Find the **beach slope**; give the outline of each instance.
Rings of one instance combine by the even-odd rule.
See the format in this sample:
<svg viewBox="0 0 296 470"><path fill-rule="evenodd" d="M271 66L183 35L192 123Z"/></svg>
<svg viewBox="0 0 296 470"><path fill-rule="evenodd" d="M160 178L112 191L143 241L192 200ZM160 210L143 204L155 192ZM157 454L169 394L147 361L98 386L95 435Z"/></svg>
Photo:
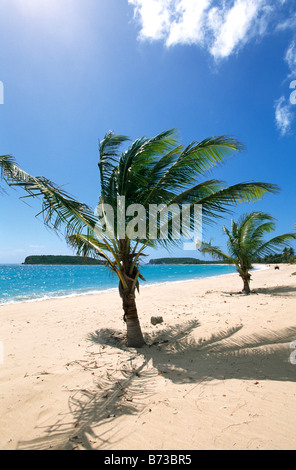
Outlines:
<svg viewBox="0 0 296 470"><path fill-rule="evenodd" d="M0 338L4 351L3 363L0 367L0 449L11 449L178 450L209 449L296 449L296 366L291 345L296 339L295 301L296 297L296 266L281 265L279 270L269 269L254 272L251 287L254 291L249 297L240 294L242 284L238 274L142 288L137 302L141 324L148 345L139 350L126 348L124 340L125 325L122 318L121 302L117 292L0 306ZM149 322L152 315L161 315L165 321L155 327Z"/></svg>

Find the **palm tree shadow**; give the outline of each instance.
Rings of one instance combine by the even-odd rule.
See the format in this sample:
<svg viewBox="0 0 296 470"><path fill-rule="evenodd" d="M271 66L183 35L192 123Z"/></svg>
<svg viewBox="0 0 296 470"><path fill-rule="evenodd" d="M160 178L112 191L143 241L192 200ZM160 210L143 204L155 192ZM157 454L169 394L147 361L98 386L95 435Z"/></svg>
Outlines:
<svg viewBox="0 0 296 470"><path fill-rule="evenodd" d="M152 361L153 367L159 372L163 373L166 378L176 383L193 383L202 380L221 380L230 379L290 381L296 381L295 368L290 362L290 343L296 339L296 327L287 328L279 331L268 331L251 335L243 335L243 324L219 331L208 338L202 338L196 339L196 330L200 325L198 321L190 321L183 324L161 329L154 333L150 338L146 338L147 345L140 350L146 363ZM102 330L89 336L90 341L100 344L107 339L108 344L112 343L116 347L123 350L128 350L123 333L111 330Z"/></svg>
<svg viewBox="0 0 296 470"><path fill-rule="evenodd" d="M296 294L296 286L289 286L285 285L283 286L269 287L256 289L256 293L261 294L265 294L279 296L295 296Z"/></svg>
<svg viewBox="0 0 296 470"><path fill-rule="evenodd" d="M282 285L284 286L265 287L253 289L251 290L250 295L257 295L259 294L275 296L287 296L291 297L296 295L296 286ZM238 296L245 297L246 295L241 291L226 291L222 293L227 296Z"/></svg>
<svg viewBox="0 0 296 470"><path fill-rule="evenodd" d="M290 352L289 345L296 337L296 328L285 329L277 332L268 332L264 335L255 334L251 336L238 335L240 328L233 328L215 334L207 341L196 343L192 340L185 339L173 349L165 347L161 354L153 354L154 365L166 372L166 377L174 382L180 383L193 382L198 382L202 380L224 380L228 379L292 381L296 380L295 367L289 362Z"/></svg>
<svg viewBox="0 0 296 470"><path fill-rule="evenodd" d="M243 326L241 325L216 332L207 338L196 339L200 323L196 321L193 321L158 330L146 340L147 345L138 350L128 348L125 341L125 335L120 331L109 329L100 330L89 334L88 339L92 344L110 347L114 353L120 353L125 360L126 365L113 376L107 375L98 381L94 390L78 390L69 400L69 410L65 420L63 415L55 424L44 429L40 428L43 435L40 439L19 443L19 449L72 449L78 446L84 449L93 450L95 441L95 449L104 448L108 443L108 436L112 433L112 445L119 430L116 418L130 414L139 414L155 391L155 382L160 374L165 379L177 384L186 383L196 384L203 381L234 379L254 380L296 381L295 368L289 361L290 351L289 344L296 339L296 327L284 329L276 332L268 331L263 334L243 335ZM100 424L107 424L108 435L101 431Z"/></svg>
<svg viewBox="0 0 296 470"><path fill-rule="evenodd" d="M72 450L76 448L90 450L101 448L108 444L108 436L112 434L112 443L116 442L116 436L120 431L115 419L123 415L138 414L143 406L143 397L147 398L154 390L151 381L155 375L153 370L149 369L143 359L137 360L136 354L130 354L120 370L116 368L113 372L108 371L101 377L97 379L95 388L77 390L68 400L68 413L60 414L56 424L44 427L38 427L43 437L30 441L19 442L17 450ZM107 425L108 433L93 431L103 424Z"/></svg>
<svg viewBox="0 0 296 470"><path fill-rule="evenodd" d="M214 334L209 339L196 341L192 336L185 336L174 344L167 344L162 346L161 351L151 351L150 353L155 367L163 372L168 379L176 383L191 383L203 381L232 379L253 380L296 381L295 368L290 362L290 343L296 339L296 328L288 328L277 332L267 331L265 335L256 333L251 336L242 335L242 326L233 327Z"/></svg>

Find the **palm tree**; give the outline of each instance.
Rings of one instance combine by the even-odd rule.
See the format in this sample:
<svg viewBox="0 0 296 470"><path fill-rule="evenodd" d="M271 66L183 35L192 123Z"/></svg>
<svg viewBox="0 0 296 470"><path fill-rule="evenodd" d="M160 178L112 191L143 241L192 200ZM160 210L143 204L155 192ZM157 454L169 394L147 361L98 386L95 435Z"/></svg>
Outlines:
<svg viewBox="0 0 296 470"><path fill-rule="evenodd" d="M283 259L286 264L288 262L289 254L288 249L286 246L283 251Z"/></svg>
<svg viewBox="0 0 296 470"><path fill-rule="evenodd" d="M296 233L289 233L277 236L267 241L264 240L264 235L275 230L275 219L268 214L261 212L253 212L242 216L237 223L232 221L231 231L224 226L222 231L228 236L227 245L229 254L226 254L217 247L211 245L211 243L204 243L201 250L204 254L210 254L215 258L236 266L239 274L243 281L243 293L248 295L250 292L250 285L251 277L250 272L253 268L252 264L253 260L272 254L280 247L284 246L288 246L290 241L296 239Z"/></svg>
<svg viewBox="0 0 296 470"><path fill-rule="evenodd" d="M157 237L142 235L133 239L118 229L119 217L117 207L119 198L124 198L127 207L136 204L141 204L148 214L148 208L154 204L178 205L187 204L193 209L196 203L203 206L203 222L208 222L229 213L235 204L256 201L268 193L278 192L278 187L269 183L253 182L239 183L228 187L219 180L203 178L215 166L224 162L227 156L242 149L241 143L234 138L226 136L208 138L200 142L193 142L185 148L179 144L176 131L172 129L151 138L144 137L136 140L123 153L120 147L128 141L129 137L108 132L99 144L99 171L101 188L100 203L101 213L95 212L87 205L79 202L60 187L44 177L33 177L18 167L13 157L9 156L0 157L0 167L2 176L10 186L21 187L26 193L26 197L41 198L42 202L41 212L46 225L55 230L62 230L68 243L81 255L96 256L103 258L110 269L119 277L119 287L127 329L127 342L130 347L142 347L144 341L138 317L135 298L139 285L139 279L144 280L140 272L140 264L146 248L160 244L166 247L181 242L174 239L172 225L174 214L170 215L167 229L168 235L165 239L160 236L163 227L157 221ZM131 216L125 216L123 229L127 228L131 220ZM113 222L107 214L110 207L114 210ZM139 224L148 223L148 215L139 219ZM189 224L193 223L192 216Z"/></svg>
<svg viewBox="0 0 296 470"><path fill-rule="evenodd" d="M295 262L294 261L295 253L293 248L291 246L288 251L288 261L291 263Z"/></svg>

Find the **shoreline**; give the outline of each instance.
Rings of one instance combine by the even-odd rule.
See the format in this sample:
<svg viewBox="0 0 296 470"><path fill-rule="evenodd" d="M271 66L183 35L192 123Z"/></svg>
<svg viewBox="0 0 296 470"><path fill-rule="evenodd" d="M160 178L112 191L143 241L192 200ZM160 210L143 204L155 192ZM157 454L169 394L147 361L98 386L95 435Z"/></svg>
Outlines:
<svg viewBox="0 0 296 470"><path fill-rule="evenodd" d="M246 297L241 293L242 285L238 273L142 288L136 300L143 333L148 345L138 350L125 347L125 325L122 318L121 300L117 292L2 306L0 336L4 349L3 362L0 366L0 448L7 450L84 449L101 450L180 450L231 449L294 450L296 446L295 414L296 368L290 360L292 342L296 340L295 310L296 288L295 266L282 265L279 270L270 269L253 272L251 287L254 293ZM152 315L163 315L164 323L153 327L150 321Z"/></svg>
<svg viewBox="0 0 296 470"><path fill-rule="evenodd" d="M109 288L102 290L93 290L89 292L73 293L58 295L46 296L38 298L25 300L18 300L20 301L13 300L3 303L0 302L0 308L5 306L31 303L47 301L57 299L64 299L78 297L100 295L105 293L114 292L118 292L118 287ZM146 284L141 284L140 287L141 289L160 285L164 285L184 283L190 282L202 279L214 278L218 278L222 276L226 276L237 275L237 272L224 274L212 275L202 277L198 277L190 279L183 279L172 281L164 281L154 282ZM254 265L252 272L268 269L267 265ZM217 266L214 264L212 265L203 265L206 266ZM179 265L165 265L168 266L181 266ZM226 264L225 264L222 266L231 266Z"/></svg>

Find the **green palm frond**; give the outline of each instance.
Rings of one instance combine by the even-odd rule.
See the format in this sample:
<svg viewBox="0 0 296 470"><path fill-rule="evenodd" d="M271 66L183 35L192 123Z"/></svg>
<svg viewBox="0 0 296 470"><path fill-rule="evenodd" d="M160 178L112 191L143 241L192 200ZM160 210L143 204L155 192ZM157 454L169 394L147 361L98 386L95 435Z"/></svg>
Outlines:
<svg viewBox="0 0 296 470"><path fill-rule="evenodd" d="M0 180L5 180L6 178L6 173L7 171L11 171L15 164L16 163L14 157L10 155L4 155L0 156ZM5 190L0 185L0 187L1 192Z"/></svg>
<svg viewBox="0 0 296 470"><path fill-rule="evenodd" d="M296 233L291 232L293 233L289 233L277 236L268 241L264 243L254 251L254 256L260 256L260 257L269 255L275 253L277 249L284 247L289 247L292 240L296 240Z"/></svg>
<svg viewBox="0 0 296 470"><path fill-rule="evenodd" d="M228 187L221 181L213 180L209 180L182 192L168 201L168 205L173 204L189 204L192 210L195 204L202 205L203 221L204 224L214 223L219 218L225 217L226 214L231 214L234 207L240 203L254 202L260 199L267 193L277 193L279 188L275 185L260 182L246 183L242 183ZM193 218L191 222L193 223Z"/></svg>
<svg viewBox="0 0 296 470"><path fill-rule="evenodd" d="M265 234L275 230L275 219L271 216L263 212L257 212L255 211L241 216L238 222L232 221L231 230L223 226L223 230L227 237L227 244L229 255L224 254L218 247L212 247L211 244L205 244L201 252L209 254L219 259L230 260L238 267L238 271L242 275L246 274L252 267L252 261L256 258L275 253L278 248L290 246L290 242L296 239L296 233L288 233L275 237L268 241L264 241Z"/></svg>
<svg viewBox="0 0 296 470"><path fill-rule="evenodd" d="M102 197L104 198L108 188L111 175L113 174L118 162L118 159L120 155L119 149L123 143L130 140L127 136L121 135L115 135L113 132L109 131L105 136L103 140L99 142L99 153L100 159L98 164L100 172L101 186Z"/></svg>
<svg viewBox="0 0 296 470"><path fill-rule="evenodd" d="M203 243L201 249L200 247L200 251L204 254L208 254L211 255L214 259L226 262L232 264L236 264L236 260L219 249L219 247L214 246L210 243Z"/></svg>
<svg viewBox="0 0 296 470"><path fill-rule="evenodd" d="M121 157L118 164L118 194L126 197L128 204L131 199L133 203L137 202L137 198L147 186L147 174L164 154L170 153L176 145L176 129L172 129L159 134L152 138L145 138L137 139L125 153ZM140 196L139 203L144 201L143 200L142 196Z"/></svg>
<svg viewBox="0 0 296 470"><path fill-rule="evenodd" d="M214 137L206 139L200 142L193 142L185 148L180 145L175 149L176 153L167 157L171 159L172 163L157 181L157 172L151 172L150 177L149 186L151 190L147 198L147 202L155 201L155 196L159 190L164 188L168 191L175 191L177 196L179 192L190 188L193 183L197 181L200 176L203 176L214 167L224 162L226 158L235 151L239 151L243 149L242 144L234 138L223 136L219 137Z"/></svg>
<svg viewBox="0 0 296 470"><path fill-rule="evenodd" d="M149 204L175 206L181 210L183 204L190 205L191 211L197 203L203 207L203 223L209 223L230 213L238 203L254 202L262 198L265 194L278 192L279 188L269 183L255 182L241 183L227 187L223 182L213 179L205 179L205 175L218 165L223 164L230 155L243 149L242 144L235 138L226 136L212 137L199 142L195 141L185 147L178 142L176 129L170 129L151 138L143 137L133 142L124 152L121 147L130 140L127 136L108 132L99 144L99 164L101 191L99 203L111 206L114 210L113 233L103 235L103 240L97 240L96 228L101 222L89 206L78 201L60 187L44 177L33 177L18 167L13 157L9 156L0 157L1 176L9 185L23 189L28 197L41 199L41 211L46 225L55 230L64 230L67 241L81 254L107 253L108 259L120 269L120 260L128 254L134 253L133 261L142 254L142 247L153 246L160 244L166 247L178 245L181 241L173 238L173 224L179 214L173 211L169 216L167 238L149 239L149 235L135 240L122 240L117 232L117 197L126 196L126 206L133 204L141 204L146 210L147 234L149 219ZM158 236L164 227L157 221ZM190 218L190 230L194 221L192 210ZM125 226L129 223L131 217L126 217ZM260 239L259 228L256 237Z"/></svg>
<svg viewBox="0 0 296 470"><path fill-rule="evenodd" d="M103 257L108 263L113 264L113 255L114 251L108 242L104 242L100 241L92 235L88 234L76 234L68 236L67 241L68 245L75 249L78 255L85 257L87 256L92 257ZM109 254L108 259L104 257L107 252Z"/></svg>
<svg viewBox="0 0 296 470"><path fill-rule="evenodd" d="M15 170L16 162L14 157L10 155L4 155L0 156L0 173L1 179L5 180L7 179L7 175L12 174Z"/></svg>
<svg viewBox="0 0 296 470"><path fill-rule="evenodd" d="M44 222L47 226L56 231L60 231L64 227L67 238L73 234L82 232L86 227L93 229L97 221L91 209L85 204L79 202L59 187L49 180L43 177L33 177L21 169L15 164L15 160L11 157L0 159L1 175L3 179L5 179L9 186L23 189L27 193L26 197L37 198L41 198L42 202L42 207L40 213L36 215L42 214Z"/></svg>
<svg viewBox="0 0 296 470"><path fill-rule="evenodd" d="M278 186L272 184L260 182L246 182L219 189L218 186L216 191L196 201L196 203L203 205L203 210L206 215L211 218L215 217L216 218L231 213L233 207L238 204L255 202L261 199L265 195L269 193L276 194L279 190Z"/></svg>

